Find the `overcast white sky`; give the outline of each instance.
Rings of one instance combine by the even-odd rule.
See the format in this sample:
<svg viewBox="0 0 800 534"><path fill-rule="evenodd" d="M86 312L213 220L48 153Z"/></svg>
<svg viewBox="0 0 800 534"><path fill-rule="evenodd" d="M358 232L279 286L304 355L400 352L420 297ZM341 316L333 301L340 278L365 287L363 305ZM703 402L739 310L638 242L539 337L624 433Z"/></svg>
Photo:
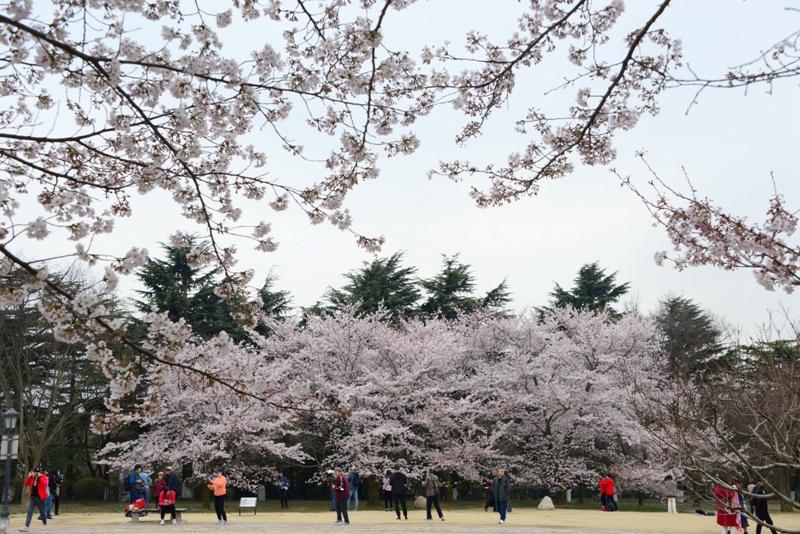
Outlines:
<svg viewBox="0 0 800 534"><path fill-rule="evenodd" d="M667 292L682 295L752 332L768 319L768 310L798 307L798 296L764 291L749 272L726 272L711 268L695 268L682 272L655 266L653 253L671 248L663 230L653 227L646 208L604 168L582 168L564 180L543 183L539 195L502 208L479 210L467 195L469 183L453 183L439 177L429 181L425 174L441 160L467 158L483 163L504 163L509 151L524 148L525 138L513 132L513 123L528 106L547 107L543 92L573 71L561 52L532 74L521 76L506 112L497 115L481 137L460 150L452 141L464 119L452 110L440 110L414 127L423 144L414 156L381 161L381 178L358 186L345 201L361 234L386 236L383 256L402 249L423 278L439 270L442 254L461 253L461 260L472 265L481 292L507 278L516 310L545 304L555 281L568 288L581 265L595 261L631 285L647 311ZM772 189L770 173L791 206L800 206L798 127L800 120L797 79L766 89L706 91L688 115L684 114L695 93L690 90L676 90L661 96L662 111L657 117L644 117L636 129L617 138L618 159L613 166L643 184L648 174L633 153L645 148L651 165L671 184L682 188L684 167L699 191L735 213L762 221ZM681 0L673 3L661 23L674 36L683 38L685 59L697 73L717 77L728 67L754 59L760 51L800 28L800 12L783 9L800 7L799 1ZM278 288L291 290L294 305L309 306L319 299L327 287L342 285L341 275L373 257L355 246L352 237L328 225L310 227L304 214L294 209L277 215L265 206L249 206L250 216L271 221L280 247L272 254L250 252L247 242L240 246L242 267L257 266L257 284L270 269L280 278ZM390 13L386 43L392 48L415 50L450 39L456 51L466 31L479 23L485 32L513 32L519 4L512 0L425 0L400 13ZM132 243L146 246L154 256L159 253L157 242L164 241L177 228L193 231L167 199L157 194L134 201L135 218L117 222L118 232L106 243L123 254ZM275 148L271 175L306 183L319 179L320 169L287 159ZM637 27L655 3L649 0L629 0L620 35ZM30 255L42 252L43 243L24 245ZM561 105L574 99L574 90L555 98ZM298 138L303 141L302 117L296 117ZM248 39L230 45L259 47ZM129 292L135 285L128 280L121 286ZM313 153L316 139L306 143Z"/></svg>

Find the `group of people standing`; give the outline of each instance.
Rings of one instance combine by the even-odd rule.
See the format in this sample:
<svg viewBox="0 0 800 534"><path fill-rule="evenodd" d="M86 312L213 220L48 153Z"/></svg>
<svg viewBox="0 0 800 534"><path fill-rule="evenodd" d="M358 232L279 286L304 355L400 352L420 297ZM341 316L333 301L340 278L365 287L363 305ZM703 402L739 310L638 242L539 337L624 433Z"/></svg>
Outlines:
<svg viewBox="0 0 800 534"><path fill-rule="evenodd" d="M510 497L511 485L510 480L506 474L504 469L493 469L484 481L484 490L487 491L488 496L483 510L488 513L488 508L491 506L494 512L498 512L500 516L499 524L504 524L507 514L511 512L511 506Z"/></svg>
<svg viewBox="0 0 800 534"><path fill-rule="evenodd" d="M397 516L397 520L401 520L401 508L404 521L408 519L408 514L406 496L408 489L408 479L406 474L401 471L400 465L395 464L393 469L385 472L382 486L384 505L387 512L393 508ZM433 521L432 509L436 510L439 519L444 522L444 518L439 501L440 481L431 467L426 472L422 485L425 491L426 503L426 521Z"/></svg>
<svg viewBox="0 0 800 534"><path fill-rule="evenodd" d="M43 524L43 530L47 530L47 521L53 519L51 512L59 516L59 509L61 488L64 477L58 469L54 469L50 471L49 475L40 467L35 467L28 475L24 482L24 486L30 486L30 499L26 519L25 526L18 530L22 532L28 532L33 516L34 511L38 509L40 514L38 518Z"/></svg>
<svg viewBox="0 0 800 534"><path fill-rule="evenodd" d="M332 510L336 511L336 525L349 526L349 504L351 496L355 496L355 510L358 511L358 503L357 492L361 482L360 475L354 466L346 476L341 468L337 467L328 472L328 481L332 494ZM401 471L400 465L394 465L393 470L387 470L384 476L382 487L384 504L387 512L393 508L397 516L397 520L408 520L408 511L406 497L408 490L408 476ZM432 521L432 509L435 509L440 520L445 521L439 502L439 480L432 469L428 469L423 482L423 488L425 489L427 520Z"/></svg>
<svg viewBox="0 0 800 534"><path fill-rule="evenodd" d="M616 499L614 482L609 473L601 473L599 483L601 504L603 511L613 512L619 510Z"/></svg>
<svg viewBox="0 0 800 534"><path fill-rule="evenodd" d="M773 522L769 513L766 488L761 481L748 485L748 493L753 496L747 502L741 492L742 484L740 480L734 479L731 484L724 474L719 474L718 478L720 482L715 487L714 494L717 504L717 522L722 528L722 534L733 534L738 530L742 530L746 534L749 524L746 514L742 513L749 504L751 515L755 516L760 522L756 525L756 534L761 534L763 523L772 526ZM777 534L775 529L770 528L772 534Z"/></svg>
<svg viewBox="0 0 800 534"><path fill-rule="evenodd" d="M172 524L176 524L176 513L175 509L179 484L177 476L169 466L164 472L159 472L154 483L151 477L145 473L141 464L136 464L133 471L123 481L123 489L130 492L130 506L126 508L126 516L130 517L134 512L142 516L148 515L148 510L150 506L150 490L153 489L153 496L157 501L157 505L160 512L161 525L165 525L165 517L169 512Z"/></svg>

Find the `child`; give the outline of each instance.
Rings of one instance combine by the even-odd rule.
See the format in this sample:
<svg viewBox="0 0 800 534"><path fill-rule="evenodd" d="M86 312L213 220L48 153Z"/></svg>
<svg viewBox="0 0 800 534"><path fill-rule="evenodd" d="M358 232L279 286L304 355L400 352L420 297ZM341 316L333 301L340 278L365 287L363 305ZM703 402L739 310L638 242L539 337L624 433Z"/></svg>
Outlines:
<svg viewBox="0 0 800 534"><path fill-rule="evenodd" d="M176 493L167 487L162 491L161 491L158 497L158 505L160 509L161 520L160 524L164 526L165 522L164 520L166 512L170 512L172 525L176 525L176 512L175 503Z"/></svg>
<svg viewBox="0 0 800 534"><path fill-rule="evenodd" d="M131 517L131 513L138 513L147 508L145 500L142 496L129 505L124 508L126 517Z"/></svg>

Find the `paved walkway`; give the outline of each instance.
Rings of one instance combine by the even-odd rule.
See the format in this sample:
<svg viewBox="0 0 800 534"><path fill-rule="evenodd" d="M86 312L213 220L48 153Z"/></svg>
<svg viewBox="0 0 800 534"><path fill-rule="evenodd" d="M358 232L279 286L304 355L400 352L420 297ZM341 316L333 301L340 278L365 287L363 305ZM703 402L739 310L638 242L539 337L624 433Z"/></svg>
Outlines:
<svg viewBox="0 0 800 534"><path fill-rule="evenodd" d="M174 526L170 525L160 526L158 522L146 521L137 525L127 522L119 525L85 526L74 526L62 527L51 523L46 532L50 534L99 534L103 533L114 534L144 534L173 532L178 533L223 532L244 533L260 533L265 532L276 533L309 534L315 532L376 532L397 534L424 533L470 534L475 533L534 534L585 534L590 531L594 534L631 534L631 530L617 531L598 531L593 529L579 530L545 529L528 526L520 527L509 523L492 527L459 525L438 522L422 525L367 525L361 526L354 524L348 527L341 526L330 523L306 524L274 523L249 523L241 524L231 523L226 526L199 523ZM32 525L31 532L42 532L39 525ZM9 534L17 532L15 527Z"/></svg>

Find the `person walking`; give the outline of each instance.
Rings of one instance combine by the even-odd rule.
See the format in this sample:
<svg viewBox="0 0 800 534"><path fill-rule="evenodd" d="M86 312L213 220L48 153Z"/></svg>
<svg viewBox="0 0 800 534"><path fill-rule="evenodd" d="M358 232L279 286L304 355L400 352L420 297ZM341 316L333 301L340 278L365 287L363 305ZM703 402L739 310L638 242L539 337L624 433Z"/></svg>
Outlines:
<svg viewBox="0 0 800 534"><path fill-rule="evenodd" d="M165 525L165 516L169 511L171 518L171 522L173 525L177 525L176 518L176 508L175 504L176 500L176 493L167 486L165 485L163 490L153 496L158 499L158 506L160 510L161 525Z"/></svg>
<svg viewBox="0 0 800 534"><path fill-rule="evenodd" d="M165 478L167 485L176 495L176 500L179 492L179 482L177 476L173 471L172 467L167 467L165 470Z"/></svg>
<svg viewBox="0 0 800 534"><path fill-rule="evenodd" d="M724 485L727 485L727 476L720 474L717 478L721 481L715 486L714 495L717 502L717 524L722 527L722 534L735 534L737 529L736 512L731 509L735 507L735 492L726 488Z"/></svg>
<svg viewBox="0 0 800 534"><path fill-rule="evenodd" d="M484 507L484 511L487 512L490 505L493 512L497 512L496 505L494 500L493 493L492 489L494 481L497 476L497 470L493 469L487 476L484 483L484 488L487 492L487 500Z"/></svg>
<svg viewBox="0 0 800 534"><path fill-rule="evenodd" d="M767 493L766 489L762 482L758 481L755 485L752 492L752 493L758 496L751 498L750 503L755 509L755 514L756 518L771 526L774 524L770 516L768 508L768 502L766 497ZM761 534L762 525L760 522L756 527L756 534ZM775 529L770 528L772 534L777 534Z"/></svg>
<svg viewBox="0 0 800 534"><path fill-rule="evenodd" d="M504 524L506 518L506 514L510 497L511 485L509 479L505 475L505 469L499 469L497 478L493 481L493 496L495 504L500 515L499 524Z"/></svg>
<svg viewBox="0 0 800 534"><path fill-rule="evenodd" d="M741 511L744 511L746 507L746 502L742 493L741 494L742 482L738 479L734 479L733 485L735 496L735 506L738 508L736 516L738 530L742 530L743 534L748 534L749 522L746 515Z"/></svg>
<svg viewBox="0 0 800 534"><path fill-rule="evenodd" d="M336 496L335 492L332 488L335 481L334 472L333 470L329 470L326 472L327 476L327 482L328 488L331 488L330 495L331 493L331 500L330 511L335 511L335 496Z"/></svg>
<svg viewBox="0 0 800 534"><path fill-rule="evenodd" d="M331 487L335 494L335 508L337 516L337 521L333 524L348 526L350 525L348 513L348 508L347 504L350 494L350 490L348 477L343 474L341 468L337 467L333 471L334 481Z"/></svg>
<svg viewBox="0 0 800 534"><path fill-rule="evenodd" d="M46 477L48 481L47 496L44 502L46 516L49 521L53 519L51 512L53 506L56 484L57 470L54 469L49 472ZM37 517L37 521L43 521L43 517L41 514ZM42 472L45 473L44 469Z"/></svg>
<svg viewBox="0 0 800 534"><path fill-rule="evenodd" d="M607 511L607 495L606 491L607 487L607 482L604 473L599 473L599 480L598 487L599 485L601 507L602 511Z"/></svg>
<svg viewBox="0 0 800 534"><path fill-rule="evenodd" d="M288 498L289 482L288 478L284 476L283 472L279 472L277 479L276 477L275 485L278 491L281 509L288 509Z"/></svg>
<svg viewBox="0 0 800 534"><path fill-rule="evenodd" d="M439 481L437 476L433 473L433 469L429 468L423 483L426 494L426 504L427 520L432 521L431 509L433 504L441 521L445 521L439 503Z"/></svg>
<svg viewBox="0 0 800 534"><path fill-rule="evenodd" d="M52 511L57 493L57 483L59 472L57 469L52 469L48 474L48 496L45 505L46 515L48 520L53 520ZM42 520L40 516L38 520Z"/></svg>
<svg viewBox="0 0 800 534"><path fill-rule="evenodd" d="M214 472L214 476L210 477L211 482L208 486L208 488L213 491L215 511L218 518L217 524L224 525L228 525L227 516L224 507L225 500L227 493L227 480L221 467L217 467Z"/></svg>
<svg viewBox="0 0 800 534"><path fill-rule="evenodd" d="M58 469L56 470L55 493L53 496L54 506L54 514L52 515L59 516L59 509L61 488L64 480L64 475Z"/></svg>
<svg viewBox="0 0 800 534"><path fill-rule="evenodd" d="M392 474L391 470L387 470L384 475L382 488L383 494L383 498L385 507L385 511L389 511L393 508L393 504L392 500L390 479Z"/></svg>
<svg viewBox="0 0 800 534"><path fill-rule="evenodd" d="M349 474L348 475L348 481L350 485L350 490L351 494L347 501L347 505L348 511L350 506L350 497L354 498L354 511L358 511L359 503L358 491L361 483L360 475L355 466L352 466Z"/></svg>
<svg viewBox="0 0 800 534"><path fill-rule="evenodd" d="M400 507L402 504L402 510L405 520L408 520L407 505L406 503L407 479L406 475L400 471L400 465L394 465L394 472L390 478L391 493L393 498L395 511L397 516L397 520L401 520L400 511Z"/></svg>
<svg viewBox="0 0 800 534"><path fill-rule="evenodd" d="M610 474L606 473L601 480L601 501L603 501L603 492L605 496L604 502L605 510L611 512L618 511L618 507L616 503L614 482Z"/></svg>
<svg viewBox="0 0 800 534"><path fill-rule="evenodd" d="M672 475L667 475L665 478L664 487L667 498L668 508L668 514L678 514L676 505L677 501L677 492L678 490L677 481L673 479Z"/></svg>
<svg viewBox="0 0 800 534"><path fill-rule="evenodd" d="M24 486L31 486L30 499L26 519L25 526L19 529L20 532L29 532L29 527L33 517L34 510L38 509L41 515L43 523L42 531L47 529L47 517L45 505L48 496L49 486L49 482L48 478L40 467L35 467L30 473L24 482Z"/></svg>

